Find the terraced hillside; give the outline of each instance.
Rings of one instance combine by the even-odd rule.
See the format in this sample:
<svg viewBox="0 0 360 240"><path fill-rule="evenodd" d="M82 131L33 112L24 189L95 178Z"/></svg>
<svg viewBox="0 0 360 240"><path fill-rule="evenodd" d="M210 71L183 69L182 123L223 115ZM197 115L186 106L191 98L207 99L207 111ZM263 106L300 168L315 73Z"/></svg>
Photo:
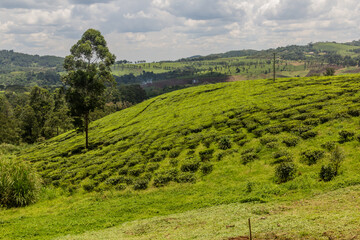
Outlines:
<svg viewBox="0 0 360 240"><path fill-rule="evenodd" d="M69 196L41 202L20 211L0 213L0 218L6 223L2 235L13 239L20 239L25 236L31 239L47 239L68 234L77 234L92 230L99 230L133 220L177 213L221 204L255 202L269 202L300 199L324 192L359 184L360 154L359 156L360 75L344 75L333 77L298 78L291 79L246 81L208 85L185 89L156 97L135 106L93 122L90 129L90 150L84 149L84 136L75 132L69 132L23 151L19 158L32 163L48 186L60 187ZM345 158L339 165L338 173L327 172L334 155L334 148L339 150ZM37 228L37 235L31 232L31 228ZM80 192L93 192L83 196ZM30 217L20 218L23 214Z"/></svg>

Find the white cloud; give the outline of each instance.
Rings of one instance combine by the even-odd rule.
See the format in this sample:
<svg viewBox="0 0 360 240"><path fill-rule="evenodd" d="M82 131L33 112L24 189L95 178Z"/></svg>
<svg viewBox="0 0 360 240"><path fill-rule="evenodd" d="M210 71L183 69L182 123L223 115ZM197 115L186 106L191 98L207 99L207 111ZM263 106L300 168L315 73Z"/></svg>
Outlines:
<svg viewBox="0 0 360 240"><path fill-rule="evenodd" d="M231 50L249 48L262 49L290 44L304 44L323 40L348 41L358 39L360 2L353 0L306 0L302 1L282 0L140 0L133 1L122 0L2 0L0 4L0 32L2 36L0 42L2 47L30 53L67 55L70 48L81 36L84 31L89 28L99 29L108 40L109 46L117 56L124 56L130 60L145 59L151 60L174 59L199 54L206 54Z"/></svg>

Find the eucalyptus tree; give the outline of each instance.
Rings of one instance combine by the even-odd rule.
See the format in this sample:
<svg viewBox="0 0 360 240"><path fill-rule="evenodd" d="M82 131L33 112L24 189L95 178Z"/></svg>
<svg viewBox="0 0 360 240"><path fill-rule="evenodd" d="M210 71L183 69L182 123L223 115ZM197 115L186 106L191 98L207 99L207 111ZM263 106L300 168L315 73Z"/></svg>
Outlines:
<svg viewBox="0 0 360 240"><path fill-rule="evenodd" d="M81 131L85 131L86 139L86 148L89 148L88 134L90 117L89 119L89 113L96 108L104 105L104 92L106 88L106 83L114 83L114 79L111 73L110 67L115 61L115 56L108 49L106 41L100 32L94 29L88 29L82 36L80 40L69 50L71 54L66 57L64 63L64 67L67 72L67 74L62 77L62 81L69 86L67 90L66 97L69 104L71 114L74 118L74 124L77 129Z"/></svg>

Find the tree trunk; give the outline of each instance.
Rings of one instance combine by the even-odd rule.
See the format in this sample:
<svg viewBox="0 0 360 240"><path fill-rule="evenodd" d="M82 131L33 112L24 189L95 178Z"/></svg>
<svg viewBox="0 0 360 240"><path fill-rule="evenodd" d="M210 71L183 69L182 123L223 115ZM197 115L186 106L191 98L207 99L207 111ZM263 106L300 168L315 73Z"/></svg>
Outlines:
<svg viewBox="0 0 360 240"><path fill-rule="evenodd" d="M87 150L88 148L88 130L89 118L89 114L86 114L84 118L85 118L85 127L86 141L86 146L85 146Z"/></svg>

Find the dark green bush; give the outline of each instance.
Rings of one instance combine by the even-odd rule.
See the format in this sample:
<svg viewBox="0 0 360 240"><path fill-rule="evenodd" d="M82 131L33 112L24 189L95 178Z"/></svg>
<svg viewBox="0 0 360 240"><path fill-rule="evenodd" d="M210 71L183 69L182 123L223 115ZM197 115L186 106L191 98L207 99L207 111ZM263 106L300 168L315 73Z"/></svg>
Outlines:
<svg viewBox="0 0 360 240"><path fill-rule="evenodd" d="M265 145L272 142L277 142L278 140L279 139L273 136L264 136L266 137L262 137L260 140L260 143L263 145Z"/></svg>
<svg viewBox="0 0 360 240"><path fill-rule="evenodd" d="M171 149L169 152L169 157L171 158L175 158L179 156L181 152L181 149L179 148L173 148L175 149Z"/></svg>
<svg viewBox="0 0 360 240"><path fill-rule="evenodd" d="M353 131L347 130L342 130L340 131L339 132L339 141L342 142L347 142L352 140L355 134Z"/></svg>
<svg viewBox="0 0 360 240"><path fill-rule="evenodd" d="M280 125L273 125L275 126L270 126L266 128L266 131L270 133L271 134L278 134L282 132L283 130L282 126Z"/></svg>
<svg viewBox="0 0 360 240"><path fill-rule="evenodd" d="M139 178L134 181L133 189L136 190L142 190L147 189L149 181L147 178Z"/></svg>
<svg viewBox="0 0 360 240"><path fill-rule="evenodd" d="M202 164L201 165L200 170L204 176L205 175L206 175L212 172L213 168L213 165L210 163L204 163Z"/></svg>
<svg viewBox="0 0 360 240"><path fill-rule="evenodd" d="M278 164L286 162L291 162L293 161L293 157L291 153L288 151L284 149L280 149L280 150L274 153L273 155L274 161L273 160L272 164Z"/></svg>
<svg viewBox="0 0 360 240"><path fill-rule="evenodd" d="M147 172L153 172L158 169L160 165L159 164L154 162L149 162L151 163L147 164L146 169Z"/></svg>
<svg viewBox="0 0 360 240"><path fill-rule="evenodd" d="M196 182L196 178L195 174L188 172L183 172L179 173L176 179L177 182L182 183L194 183Z"/></svg>
<svg viewBox="0 0 360 240"><path fill-rule="evenodd" d="M115 188L116 190L121 191L126 189L127 185L122 183L115 186Z"/></svg>
<svg viewBox="0 0 360 240"><path fill-rule="evenodd" d="M293 147L297 145L299 143L300 139L297 137L286 137L288 138L284 138L282 142L288 147Z"/></svg>
<svg viewBox="0 0 360 240"><path fill-rule="evenodd" d="M326 142L322 144L321 143L321 147L329 151L331 151L335 148L336 144L334 141L330 141Z"/></svg>
<svg viewBox="0 0 360 240"><path fill-rule="evenodd" d="M167 184L171 181L177 180L176 179L178 174L178 170L176 169L168 169L170 170L166 170L159 172L158 171L155 175L153 184L155 187L159 187L163 186Z"/></svg>
<svg viewBox="0 0 360 240"><path fill-rule="evenodd" d="M207 161L211 159L213 157L214 149L207 149L199 152L199 156L202 162L203 161Z"/></svg>
<svg viewBox="0 0 360 240"><path fill-rule="evenodd" d="M241 156L241 162L244 166L245 165L259 158L259 157L255 149L254 148L250 148L248 149L244 149L246 150L242 151Z"/></svg>
<svg viewBox="0 0 360 240"><path fill-rule="evenodd" d="M317 132L315 131L311 131L313 130L305 132L300 135L304 140L311 138L313 138L317 136Z"/></svg>
<svg viewBox="0 0 360 240"><path fill-rule="evenodd" d="M218 143L218 147L223 150L225 150L231 148L231 143L230 138L225 136L225 137L220 138L219 142Z"/></svg>
<svg viewBox="0 0 360 240"><path fill-rule="evenodd" d="M181 168L180 166L181 171L186 172L196 172L200 166L200 161L196 160L198 159L193 158L189 158L187 159L182 163Z"/></svg>
<svg viewBox="0 0 360 240"><path fill-rule="evenodd" d="M319 175L320 179L326 182L332 180L336 175L334 170L332 166L330 165L323 165L321 168Z"/></svg>
<svg viewBox="0 0 360 240"><path fill-rule="evenodd" d="M144 172L145 170L145 169L144 165L139 165L132 168L129 168L129 172L128 170L129 175L137 177L138 176Z"/></svg>
<svg viewBox="0 0 360 240"><path fill-rule="evenodd" d="M174 167L178 166L179 160L177 159L170 159L169 164L170 162L170 165Z"/></svg>
<svg viewBox="0 0 360 240"><path fill-rule="evenodd" d="M316 118L311 118L307 119L304 121L302 122L306 125L316 126L319 125L321 123L320 119Z"/></svg>
<svg viewBox="0 0 360 240"><path fill-rule="evenodd" d="M295 176L296 172L296 168L295 164L287 162L286 163L282 163L278 165L277 166L275 169L275 178L276 182L281 183L283 183L293 179Z"/></svg>
<svg viewBox="0 0 360 240"><path fill-rule="evenodd" d="M311 165L316 164L318 160L324 157L324 151L319 149L308 149L308 150L301 152L301 160L305 163L310 166Z"/></svg>
<svg viewBox="0 0 360 240"><path fill-rule="evenodd" d="M89 192L93 191L96 186L95 182L93 180L87 179L82 182L82 187L85 191Z"/></svg>
<svg viewBox="0 0 360 240"><path fill-rule="evenodd" d="M38 198L40 190L40 179L35 172L29 165L24 162L14 162L10 160L0 158L0 206L11 207L19 207L28 205L35 202Z"/></svg>

